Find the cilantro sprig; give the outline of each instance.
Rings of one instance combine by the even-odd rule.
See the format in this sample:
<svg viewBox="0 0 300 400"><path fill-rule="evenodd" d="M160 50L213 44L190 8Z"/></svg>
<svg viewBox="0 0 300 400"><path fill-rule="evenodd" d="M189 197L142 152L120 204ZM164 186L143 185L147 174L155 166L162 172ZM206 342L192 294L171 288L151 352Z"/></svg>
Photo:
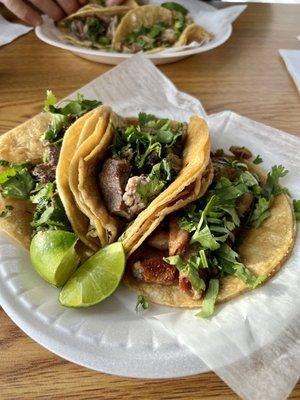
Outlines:
<svg viewBox="0 0 300 400"><path fill-rule="evenodd" d="M83 115L89 111L102 104L99 100L91 100L85 99L82 94L78 93L76 99L67 102L64 106L60 107L56 105L57 101L56 97L51 90L47 90L47 96L45 102L45 111L51 114L51 123L49 127L43 135L40 140L54 143L61 141L66 130L75 120Z"/></svg>

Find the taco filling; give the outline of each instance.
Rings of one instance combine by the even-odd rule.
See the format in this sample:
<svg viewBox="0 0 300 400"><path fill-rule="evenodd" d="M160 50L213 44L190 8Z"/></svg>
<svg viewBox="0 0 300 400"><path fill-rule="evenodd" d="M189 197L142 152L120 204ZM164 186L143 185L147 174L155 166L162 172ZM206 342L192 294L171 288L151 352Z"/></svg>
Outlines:
<svg viewBox="0 0 300 400"><path fill-rule="evenodd" d="M127 280L135 282L132 286L139 290L139 282L144 288L148 285L173 286L191 298L190 307L194 301L203 300L202 316L208 316L212 314L220 287L221 279L229 275L234 276L242 281L250 288L254 288L266 279L265 275L256 276L244 265L239 253L239 246L243 238L243 233L250 228L257 228L271 215L270 211L275 197L288 191L279 185L279 179L288 173L282 166L274 166L266 179L257 173L248 160L253 156L248 149L232 146L230 149L233 155L227 155L221 150L215 152L211 157L214 168L214 178L205 195L182 210L170 215L163 222L148 239L128 260ZM257 163L261 160L256 158L253 163Z"/></svg>
<svg viewBox="0 0 300 400"><path fill-rule="evenodd" d="M120 21L120 17L118 15L112 16L94 16L82 17L79 15L70 20L66 20L64 25L67 30L67 32L77 39L81 41L87 41L91 42L92 46L99 47L108 47L110 46L117 27Z"/></svg>
<svg viewBox="0 0 300 400"><path fill-rule="evenodd" d="M159 119L152 115L139 113L138 123L114 127L114 137L113 142L106 157L101 164L99 176L99 184L106 206L110 213L129 221L133 220L156 197L168 186L174 181L182 166L182 155L187 127L186 123L173 122L167 119Z"/></svg>
<svg viewBox="0 0 300 400"><path fill-rule="evenodd" d="M159 22L149 26L143 24L142 26L126 35L123 50L126 52L131 52L135 53L141 51L147 51L162 47L166 48L171 47L175 44L186 27L194 22L188 14L188 11L182 6L176 3L165 3L161 6L172 11L172 18L170 22Z"/></svg>
<svg viewBox="0 0 300 400"><path fill-rule="evenodd" d="M36 164L30 163L12 163L5 160L0 160L0 164L3 169L0 175L0 192L3 198L22 200L29 200L35 207L31 224L33 234L43 230L58 230L73 231L59 195L56 183L56 170L59 159L61 147L65 132L78 118L101 104L100 102L85 99L80 95L74 100L62 107L54 106L57 100L50 90L48 91L45 105L45 109L51 116L51 122L46 131L42 134L41 139L44 150L43 161Z"/></svg>

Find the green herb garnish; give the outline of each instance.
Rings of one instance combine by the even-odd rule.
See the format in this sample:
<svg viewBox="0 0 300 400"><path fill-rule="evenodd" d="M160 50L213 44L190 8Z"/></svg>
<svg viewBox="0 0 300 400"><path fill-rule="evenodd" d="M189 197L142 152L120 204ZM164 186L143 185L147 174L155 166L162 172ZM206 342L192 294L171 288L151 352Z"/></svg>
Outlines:
<svg viewBox="0 0 300 400"><path fill-rule="evenodd" d="M135 309L137 313L143 310L145 310L149 308L149 304L145 297L142 295L138 295L137 300L136 306Z"/></svg>

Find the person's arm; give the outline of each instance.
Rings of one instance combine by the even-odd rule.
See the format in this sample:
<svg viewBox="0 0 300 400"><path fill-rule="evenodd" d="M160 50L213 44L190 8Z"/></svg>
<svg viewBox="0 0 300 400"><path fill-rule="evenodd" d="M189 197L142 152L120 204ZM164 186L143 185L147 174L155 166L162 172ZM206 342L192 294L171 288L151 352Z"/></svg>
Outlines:
<svg viewBox="0 0 300 400"><path fill-rule="evenodd" d="M55 0L57 1L49 0L30 0L30 1L34 7L32 7L27 3L22 0L0 0L6 7L18 17L25 22L31 25L36 26L42 23L41 14L46 14L50 17L56 21L62 18L67 14L67 15L72 13L85 4L86 4L86 0Z"/></svg>

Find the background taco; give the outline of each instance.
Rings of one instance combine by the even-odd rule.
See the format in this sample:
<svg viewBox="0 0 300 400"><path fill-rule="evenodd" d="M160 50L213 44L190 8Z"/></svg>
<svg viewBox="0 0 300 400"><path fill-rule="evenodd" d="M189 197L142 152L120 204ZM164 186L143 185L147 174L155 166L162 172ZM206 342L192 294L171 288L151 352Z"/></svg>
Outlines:
<svg viewBox="0 0 300 400"><path fill-rule="evenodd" d="M196 24L188 14L188 10L176 3L165 3L161 6L157 5L147 5L135 8L128 12L123 18L116 31L112 42L112 46L115 50L133 53L141 51L154 52L173 46L181 46L196 41L201 43L212 39L213 35L207 32L201 27Z"/></svg>
<svg viewBox="0 0 300 400"><path fill-rule="evenodd" d="M111 47L111 44L117 28L121 20L126 13L131 10L132 6L126 6L102 7L96 4L89 4L80 9L75 13L70 15L58 23L58 27L62 33L63 39L73 44L88 47L103 49Z"/></svg>
<svg viewBox="0 0 300 400"><path fill-rule="evenodd" d="M57 178L57 166L59 162L61 146L66 137L70 147L76 148L75 141L69 142L70 137L80 138L86 132L85 128L89 122L94 112L93 109L98 106L101 102L88 100L79 95L76 99L60 107L55 105L57 100L49 90L46 102L47 113L41 113L27 122L1 136L0 141L0 182L0 196L1 212L0 227L25 247L29 249L32 235L41 230L51 230L56 229L75 232L84 244L81 249L89 248L96 251L99 247L99 238L89 238L87 234L89 227L89 219L78 208L63 174ZM59 163L63 165L66 170L68 167L68 159L66 158Z"/></svg>

